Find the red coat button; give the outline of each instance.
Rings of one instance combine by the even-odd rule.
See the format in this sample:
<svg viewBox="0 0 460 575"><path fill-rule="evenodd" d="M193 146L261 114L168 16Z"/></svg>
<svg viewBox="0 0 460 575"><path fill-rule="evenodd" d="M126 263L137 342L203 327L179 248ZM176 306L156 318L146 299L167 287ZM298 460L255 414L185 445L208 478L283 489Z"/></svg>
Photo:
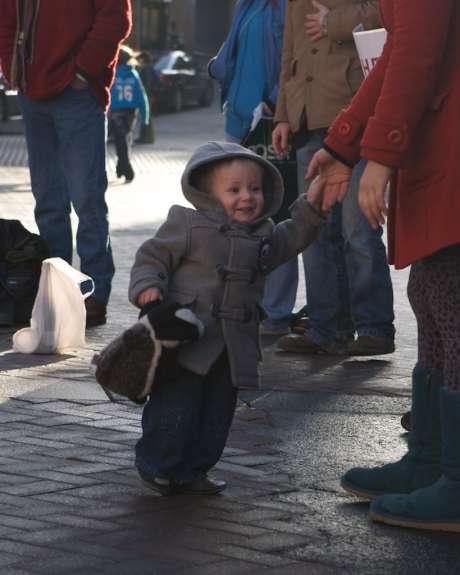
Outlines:
<svg viewBox="0 0 460 575"><path fill-rule="evenodd" d="M404 137L401 131L397 129L394 129L389 132L387 136L388 140L391 144L398 145L403 141L403 137Z"/></svg>
<svg viewBox="0 0 460 575"><path fill-rule="evenodd" d="M351 126L348 122L344 122L340 124L338 129L341 136L348 136L351 132Z"/></svg>

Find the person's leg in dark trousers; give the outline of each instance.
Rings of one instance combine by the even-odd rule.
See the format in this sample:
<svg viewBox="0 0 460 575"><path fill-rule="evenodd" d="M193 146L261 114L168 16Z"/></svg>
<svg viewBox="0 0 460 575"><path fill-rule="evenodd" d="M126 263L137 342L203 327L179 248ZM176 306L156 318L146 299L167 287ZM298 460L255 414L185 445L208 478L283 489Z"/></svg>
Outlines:
<svg viewBox="0 0 460 575"><path fill-rule="evenodd" d="M237 390L232 387L226 357L222 356L214 365L206 376L201 376L184 369L178 369L171 375L165 373L156 381L154 390L144 409L142 420L143 435L136 445L136 465L140 473L150 477L170 480L175 484L186 485L204 475L219 459L226 443L236 404Z"/></svg>
<svg viewBox="0 0 460 575"><path fill-rule="evenodd" d="M132 130L135 118L135 109L124 109L111 112L110 117L110 127L113 137L118 160L116 169L117 177L125 176L127 181L132 181L134 178L134 171L130 162L129 154L132 135Z"/></svg>
<svg viewBox="0 0 460 575"><path fill-rule="evenodd" d="M199 422L202 400L203 377L183 369L177 369L173 374L157 373L154 388L143 411L142 420L142 436L136 446L136 466L139 471L153 477L171 480L175 480L177 476L177 471L183 463L191 442L199 430Z"/></svg>
<svg viewBox="0 0 460 575"><path fill-rule="evenodd" d="M35 201L34 215L40 234L47 244L52 257L60 257L72 265L73 252L71 223L70 219L71 205L65 177L62 168L59 147L59 141L53 117L53 106L46 101L35 102L19 94L18 99L24 121L32 190Z"/></svg>
<svg viewBox="0 0 460 575"><path fill-rule="evenodd" d="M203 388L202 405L200 417L200 428L190 454L185 463L184 470L192 478L201 475L206 475L208 471L214 467L221 457L227 441L236 406L238 391L232 384L230 368L227 355L223 353L203 380Z"/></svg>

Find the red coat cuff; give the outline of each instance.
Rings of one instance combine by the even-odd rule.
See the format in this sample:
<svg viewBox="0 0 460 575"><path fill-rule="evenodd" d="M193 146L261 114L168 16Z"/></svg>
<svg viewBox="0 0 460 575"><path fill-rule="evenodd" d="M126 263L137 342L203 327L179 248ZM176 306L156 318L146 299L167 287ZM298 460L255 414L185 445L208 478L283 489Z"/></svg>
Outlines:
<svg viewBox="0 0 460 575"><path fill-rule="evenodd" d="M339 114L329 129L328 134L325 140L325 144L348 162L354 165L360 160L360 141L364 128L363 123L351 112L348 107Z"/></svg>
<svg viewBox="0 0 460 575"><path fill-rule="evenodd" d="M361 154L362 156L388 166L395 167L400 167L404 161L406 152L409 146L409 135L407 126L403 124L394 124L382 121L376 117L372 117L369 121L361 143Z"/></svg>

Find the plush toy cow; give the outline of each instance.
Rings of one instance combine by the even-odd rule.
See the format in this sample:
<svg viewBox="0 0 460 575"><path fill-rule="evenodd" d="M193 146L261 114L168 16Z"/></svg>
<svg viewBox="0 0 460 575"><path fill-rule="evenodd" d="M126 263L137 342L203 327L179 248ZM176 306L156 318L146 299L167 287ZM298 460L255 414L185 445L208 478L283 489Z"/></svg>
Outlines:
<svg viewBox="0 0 460 575"><path fill-rule="evenodd" d="M192 311L175 303L165 303L155 302L144 308L138 321L109 344L98 354L93 357L93 362L96 366L96 380L102 387L109 398L114 401L113 393L124 396L139 404L144 404L153 386L156 370L163 348L174 348L181 344L195 340L202 336L204 331L204 326Z"/></svg>

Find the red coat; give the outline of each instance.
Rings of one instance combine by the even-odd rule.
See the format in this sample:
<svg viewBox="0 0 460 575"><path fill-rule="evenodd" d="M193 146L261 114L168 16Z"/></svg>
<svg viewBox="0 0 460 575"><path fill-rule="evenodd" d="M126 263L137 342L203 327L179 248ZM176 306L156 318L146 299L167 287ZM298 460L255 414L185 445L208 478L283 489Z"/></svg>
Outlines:
<svg viewBox="0 0 460 575"><path fill-rule="evenodd" d="M50 98L61 92L74 78L77 70L88 79L91 88L101 105L107 107L109 102L110 92L119 45L129 32L131 25L131 9L129 0L40 0L33 45L33 58L26 68L27 87L24 93L33 100L41 100ZM0 59L5 76L8 80L13 55L17 26L16 0L0 0Z"/></svg>
<svg viewBox="0 0 460 575"><path fill-rule="evenodd" d="M326 144L345 159L355 163L361 156L388 166L399 168L391 189L388 224L389 260L400 269L444 247L460 242L460 0L416 0L381 0L382 17L388 32L388 39L380 59L349 106L339 115L330 129Z"/></svg>

